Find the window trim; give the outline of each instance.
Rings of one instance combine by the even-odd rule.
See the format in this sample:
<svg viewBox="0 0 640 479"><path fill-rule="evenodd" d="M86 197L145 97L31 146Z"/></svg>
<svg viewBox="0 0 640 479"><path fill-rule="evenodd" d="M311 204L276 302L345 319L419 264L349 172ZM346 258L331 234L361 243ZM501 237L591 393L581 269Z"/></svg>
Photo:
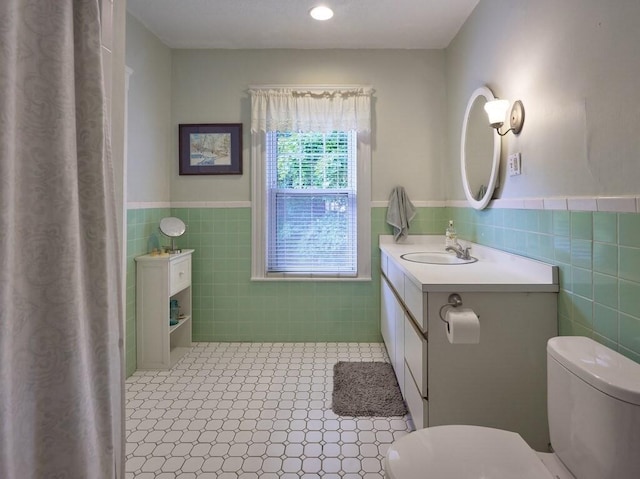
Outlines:
<svg viewBox="0 0 640 479"><path fill-rule="evenodd" d="M256 281L291 280L302 281L308 280L317 281L371 281L371 161L370 132L357 131L356 136L357 160L356 164L357 196L357 275L345 274L293 273L289 272L277 273L267 273L266 259L268 208L266 180L266 133L262 131L255 132L251 131L252 196L252 257L251 280Z"/></svg>

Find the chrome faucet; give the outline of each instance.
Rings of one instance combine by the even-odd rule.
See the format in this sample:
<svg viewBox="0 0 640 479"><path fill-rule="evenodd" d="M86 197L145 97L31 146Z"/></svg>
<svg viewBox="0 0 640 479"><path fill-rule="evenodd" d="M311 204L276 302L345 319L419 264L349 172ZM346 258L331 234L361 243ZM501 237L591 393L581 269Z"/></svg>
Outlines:
<svg viewBox="0 0 640 479"><path fill-rule="evenodd" d="M467 260L471 259L470 252L471 246L463 247L456 239L455 246L447 246L444 251L455 253L457 258Z"/></svg>

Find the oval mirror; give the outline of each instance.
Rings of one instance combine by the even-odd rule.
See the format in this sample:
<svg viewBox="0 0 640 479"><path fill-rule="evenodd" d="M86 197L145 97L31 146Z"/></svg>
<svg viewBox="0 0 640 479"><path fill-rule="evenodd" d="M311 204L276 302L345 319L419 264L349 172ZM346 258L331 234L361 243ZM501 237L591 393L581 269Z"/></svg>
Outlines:
<svg viewBox="0 0 640 479"><path fill-rule="evenodd" d="M473 92L468 102L464 116L461 137L461 172L464 191L467 199L474 209L484 209L491 200L497 182L501 144L500 138L495 129L490 126L484 108L486 102L496 98L488 87L480 87Z"/></svg>

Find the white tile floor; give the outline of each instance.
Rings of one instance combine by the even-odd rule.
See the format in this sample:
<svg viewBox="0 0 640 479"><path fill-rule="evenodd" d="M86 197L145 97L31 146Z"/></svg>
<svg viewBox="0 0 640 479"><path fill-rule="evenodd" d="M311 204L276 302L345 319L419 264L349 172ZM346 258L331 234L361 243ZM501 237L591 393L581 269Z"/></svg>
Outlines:
<svg viewBox="0 0 640 479"><path fill-rule="evenodd" d="M195 343L192 351L170 371L138 371L126 381L127 479L256 478L356 478L379 479L384 477L382 461L390 443L409 432L413 427L409 417L338 417L331 410L333 366L337 361L388 361L384 346L376 343Z"/></svg>

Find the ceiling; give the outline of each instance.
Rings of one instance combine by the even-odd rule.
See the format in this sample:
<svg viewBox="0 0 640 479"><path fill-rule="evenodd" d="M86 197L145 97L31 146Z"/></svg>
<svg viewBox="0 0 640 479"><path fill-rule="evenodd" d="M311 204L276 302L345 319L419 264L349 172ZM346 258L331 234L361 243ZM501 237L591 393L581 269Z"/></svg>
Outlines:
<svg viewBox="0 0 640 479"><path fill-rule="evenodd" d="M239 49L282 48L317 49L337 48L358 49L365 48L438 49L446 48L480 0L224 0L127 0L127 10L170 48L206 48ZM335 13L331 20L321 22L311 19L308 13L311 8L321 3L331 7Z"/></svg>

